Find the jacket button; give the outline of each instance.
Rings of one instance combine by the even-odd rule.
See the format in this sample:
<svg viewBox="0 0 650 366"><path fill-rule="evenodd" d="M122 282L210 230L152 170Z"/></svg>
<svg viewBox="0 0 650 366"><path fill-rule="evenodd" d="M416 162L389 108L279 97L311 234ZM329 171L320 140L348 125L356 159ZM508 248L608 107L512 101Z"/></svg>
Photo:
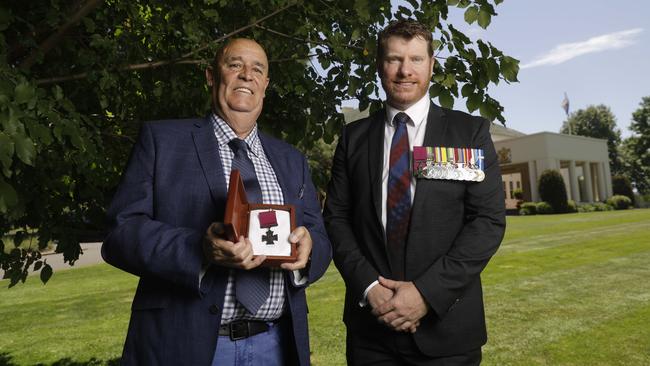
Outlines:
<svg viewBox="0 0 650 366"><path fill-rule="evenodd" d="M209 312L214 315L218 314L220 310L218 306L216 305L211 305L209 308Z"/></svg>

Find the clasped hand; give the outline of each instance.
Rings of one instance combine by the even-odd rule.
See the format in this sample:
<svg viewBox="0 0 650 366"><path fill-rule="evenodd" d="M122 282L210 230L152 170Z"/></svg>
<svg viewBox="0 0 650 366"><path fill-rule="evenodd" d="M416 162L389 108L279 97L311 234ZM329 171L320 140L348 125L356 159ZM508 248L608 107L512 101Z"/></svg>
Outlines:
<svg viewBox="0 0 650 366"><path fill-rule="evenodd" d="M223 223L215 223L210 225L206 231L203 243L203 251L207 262L216 264L227 267L248 270L255 268L261 265L267 257L264 255L254 255L251 242L246 238L241 235L236 243L225 239L225 231ZM305 268L312 250L312 241L308 230L303 226L295 229L289 236L289 242L296 243L297 255L297 260L292 263L282 263L281 268L288 270L295 270Z"/></svg>
<svg viewBox="0 0 650 366"><path fill-rule="evenodd" d="M427 314L428 308L426 303L420 293L412 282L394 281L379 276L379 283L372 288L367 295L367 299L372 309L372 314L377 317L378 321L396 331L415 333L420 323L420 319Z"/></svg>

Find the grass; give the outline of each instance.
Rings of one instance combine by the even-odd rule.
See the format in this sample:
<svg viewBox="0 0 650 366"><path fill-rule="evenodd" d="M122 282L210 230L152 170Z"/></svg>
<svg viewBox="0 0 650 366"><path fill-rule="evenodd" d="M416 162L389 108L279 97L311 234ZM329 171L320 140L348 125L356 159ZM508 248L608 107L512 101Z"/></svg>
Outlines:
<svg viewBox="0 0 650 366"><path fill-rule="evenodd" d="M650 363L650 210L630 210L546 216L509 217L506 237L500 249L483 274L489 340L484 349L484 365L607 365L644 366ZM44 286L34 278L11 289L6 289L7 281L0 281L0 365L90 365L112 363L119 357L128 321L130 303L137 279L104 264L91 267L56 272L48 284ZM341 321L344 285L335 268L331 266L324 277L308 290L313 364L318 366L345 365L345 330Z"/></svg>

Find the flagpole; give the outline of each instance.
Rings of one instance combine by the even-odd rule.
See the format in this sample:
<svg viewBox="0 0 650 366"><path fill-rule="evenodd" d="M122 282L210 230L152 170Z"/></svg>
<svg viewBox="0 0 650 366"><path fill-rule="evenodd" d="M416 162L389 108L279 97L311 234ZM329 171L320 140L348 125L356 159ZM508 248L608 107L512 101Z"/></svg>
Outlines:
<svg viewBox="0 0 650 366"><path fill-rule="evenodd" d="M568 97L565 91L564 93L564 99L562 102L561 106L564 110L566 115L569 135L572 135L572 128L571 124L569 120L569 107L570 105Z"/></svg>

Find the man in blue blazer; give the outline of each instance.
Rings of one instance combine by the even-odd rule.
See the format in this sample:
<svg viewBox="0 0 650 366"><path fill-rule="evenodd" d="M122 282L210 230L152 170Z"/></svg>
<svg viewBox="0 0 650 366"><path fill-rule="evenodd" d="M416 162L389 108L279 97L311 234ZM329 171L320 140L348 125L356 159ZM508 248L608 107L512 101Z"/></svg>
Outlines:
<svg viewBox="0 0 650 366"><path fill-rule="evenodd" d="M233 39L216 54L214 65L205 72L210 87L213 113L202 119L172 120L144 123L118 190L108 211L111 229L102 247L102 255L108 263L140 277L132 308L131 318L122 358L124 365L232 365L238 364L273 365L309 365L309 347L305 288L323 275L331 258L331 248L324 229L320 209L305 157L291 146L258 131L256 121L261 112L268 80L268 59L260 45L249 39ZM250 167L252 182L263 203L295 205L296 228L288 239L297 244L298 260L273 269L260 266L265 256L253 256L250 242L241 236L236 243L222 237L222 225L230 171L236 167L245 172L241 164ZM245 279L253 276L261 287L252 287ZM251 305L243 298L252 295L261 300Z"/></svg>

